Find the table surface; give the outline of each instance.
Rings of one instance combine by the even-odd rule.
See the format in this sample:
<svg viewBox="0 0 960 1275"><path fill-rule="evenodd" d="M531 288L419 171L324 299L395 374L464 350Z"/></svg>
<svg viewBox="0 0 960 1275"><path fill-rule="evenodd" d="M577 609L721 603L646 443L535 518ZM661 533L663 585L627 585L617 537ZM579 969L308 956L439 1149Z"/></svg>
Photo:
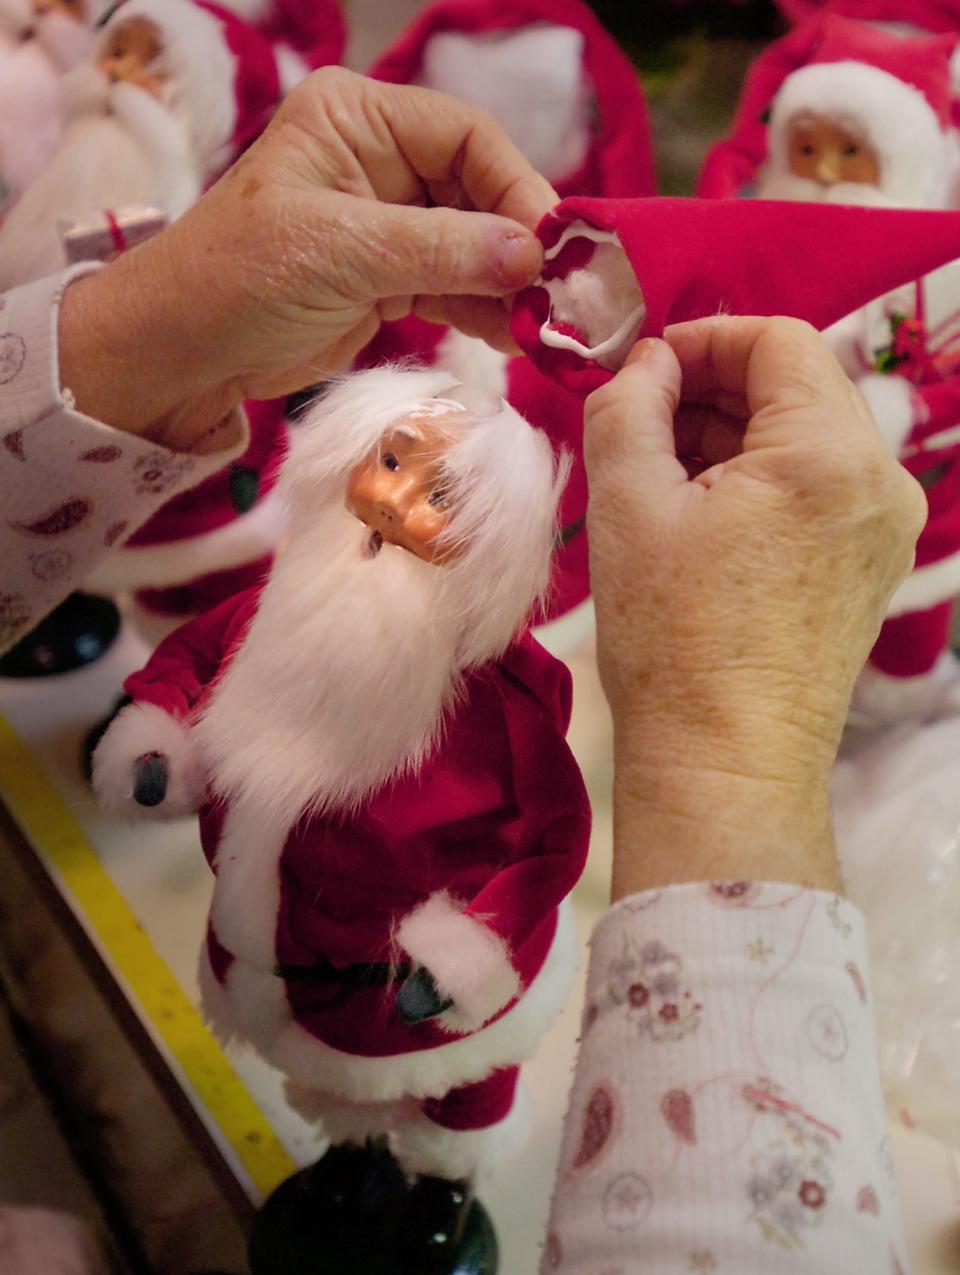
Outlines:
<svg viewBox="0 0 960 1275"><path fill-rule="evenodd" d="M199 848L195 820L128 825L103 818L78 774L80 742L89 726L109 710L126 672L142 663L147 648L127 629L103 662L83 672L30 684L0 680L0 797L78 923L78 927L143 1027L147 1047L156 1051L221 1156L226 1169L254 1205L297 1166L312 1162L323 1149L314 1131L284 1104L280 1076L248 1051L223 1052L204 1025L197 1008L196 966L213 882ZM526 1149L479 1186L502 1238L504 1270L532 1273L537 1267L576 1045L582 984L578 985L567 1009L543 1042L537 1057L523 1072L538 1109L533 1135ZM593 663L588 614L580 617L557 639L574 672L576 695L571 741L583 769L596 811L590 864L573 902L582 944L605 904L610 859L610 724ZM893 1128L915 1275L960 1273L960 1170L957 1156L930 1138L896 1123Z"/></svg>

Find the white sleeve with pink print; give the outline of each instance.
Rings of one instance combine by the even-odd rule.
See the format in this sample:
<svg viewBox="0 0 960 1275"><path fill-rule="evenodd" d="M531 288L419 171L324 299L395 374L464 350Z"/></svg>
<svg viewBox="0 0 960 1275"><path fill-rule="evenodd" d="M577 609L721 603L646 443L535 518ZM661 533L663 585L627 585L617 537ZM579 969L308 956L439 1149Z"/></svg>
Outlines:
<svg viewBox="0 0 960 1275"><path fill-rule="evenodd" d="M581 1044L542 1267L542 1275L779 1275L905 1274L907 1263L878 1068L863 918L849 903L831 894L786 884L737 883L680 885L629 897L605 915L594 933Z"/></svg>
<svg viewBox="0 0 960 1275"><path fill-rule="evenodd" d="M150 441L105 425L76 411L68 386L61 388L58 361L58 315L61 296L70 282L97 267L86 264L0 295L0 542L0 652L10 647L85 578L90 569L143 523L163 502L224 466L244 449L247 434L241 415L226 419L205 441L205 455L175 453Z"/></svg>

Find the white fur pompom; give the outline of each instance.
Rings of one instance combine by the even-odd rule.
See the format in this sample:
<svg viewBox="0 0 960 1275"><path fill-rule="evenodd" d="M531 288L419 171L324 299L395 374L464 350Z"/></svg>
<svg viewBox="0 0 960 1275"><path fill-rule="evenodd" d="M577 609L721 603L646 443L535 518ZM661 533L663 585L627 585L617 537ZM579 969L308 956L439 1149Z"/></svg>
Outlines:
<svg viewBox="0 0 960 1275"><path fill-rule="evenodd" d="M124 709L109 727L93 754L93 787L99 806L109 813L129 818L167 819L194 812L205 798L205 776L190 726L151 704L133 704ZM167 761L168 774L165 797L156 806L146 807L136 802L133 795L134 766L137 759L149 753L163 754Z"/></svg>
<svg viewBox="0 0 960 1275"><path fill-rule="evenodd" d="M417 965L427 968L442 995L453 1000L454 1006L436 1020L439 1026L451 1032L467 1032L479 1029L520 993L520 980L511 963L507 946L499 936L470 916L445 892L438 892L404 918L396 934L397 941Z"/></svg>

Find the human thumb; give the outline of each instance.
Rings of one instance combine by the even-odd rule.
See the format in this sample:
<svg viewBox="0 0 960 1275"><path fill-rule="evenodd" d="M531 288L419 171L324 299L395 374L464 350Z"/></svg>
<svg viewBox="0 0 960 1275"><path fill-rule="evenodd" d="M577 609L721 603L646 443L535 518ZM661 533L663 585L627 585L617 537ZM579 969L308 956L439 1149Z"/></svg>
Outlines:
<svg viewBox="0 0 960 1275"><path fill-rule="evenodd" d="M357 276L367 281L370 300L407 295L445 296L450 295L504 296L528 285L538 276L543 264L542 246L532 232L519 223L494 214L441 208L422 208L378 203L372 208L363 243L364 262L358 263Z"/></svg>
<svg viewBox="0 0 960 1275"><path fill-rule="evenodd" d="M687 472L677 458L674 431L674 416L679 402L682 378L680 365L671 347L662 340L650 338L638 341L621 370L608 384L593 393L586 401L584 447L592 500L610 498L629 501L633 509L660 507L668 489L687 483Z"/></svg>

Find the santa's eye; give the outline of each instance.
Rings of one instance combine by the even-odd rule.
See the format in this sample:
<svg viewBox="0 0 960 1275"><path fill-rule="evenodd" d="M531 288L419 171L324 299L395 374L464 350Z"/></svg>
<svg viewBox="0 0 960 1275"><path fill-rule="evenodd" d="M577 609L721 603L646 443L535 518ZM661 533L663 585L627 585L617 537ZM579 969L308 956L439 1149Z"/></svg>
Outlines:
<svg viewBox="0 0 960 1275"><path fill-rule="evenodd" d="M397 457L392 453L385 453L382 458L382 463L388 470L393 471L398 470L400 466Z"/></svg>
<svg viewBox="0 0 960 1275"><path fill-rule="evenodd" d="M806 156L812 156L815 152L815 147L810 143L803 143L800 148L802 154Z"/></svg>
<svg viewBox="0 0 960 1275"><path fill-rule="evenodd" d="M856 144L851 143L844 146L842 154L846 157L856 157L860 152L860 147Z"/></svg>
<svg viewBox="0 0 960 1275"><path fill-rule="evenodd" d="M428 502L430 506L439 509L447 509L450 503L448 493L445 488L436 488L428 495Z"/></svg>

